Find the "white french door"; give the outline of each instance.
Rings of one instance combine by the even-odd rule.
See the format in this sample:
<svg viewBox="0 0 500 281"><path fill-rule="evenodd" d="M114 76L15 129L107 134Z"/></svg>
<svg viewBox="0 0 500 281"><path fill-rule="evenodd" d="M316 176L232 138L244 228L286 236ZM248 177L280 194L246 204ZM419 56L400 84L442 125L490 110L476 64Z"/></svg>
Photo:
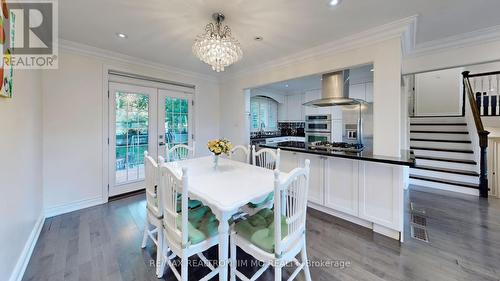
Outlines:
<svg viewBox="0 0 500 281"><path fill-rule="evenodd" d="M109 196L113 196L142 189L144 188L144 152L146 151L156 159L159 155L166 157L166 148L179 143L192 144L192 95L170 90L165 90L152 87L145 87L122 83L109 82L109 89L109 178Z"/></svg>
<svg viewBox="0 0 500 281"><path fill-rule="evenodd" d="M193 126L193 110L192 95L180 92L170 90L158 89L158 156L161 156L166 159L166 153L168 149L177 144L185 144L191 146L193 134L192 130Z"/></svg>

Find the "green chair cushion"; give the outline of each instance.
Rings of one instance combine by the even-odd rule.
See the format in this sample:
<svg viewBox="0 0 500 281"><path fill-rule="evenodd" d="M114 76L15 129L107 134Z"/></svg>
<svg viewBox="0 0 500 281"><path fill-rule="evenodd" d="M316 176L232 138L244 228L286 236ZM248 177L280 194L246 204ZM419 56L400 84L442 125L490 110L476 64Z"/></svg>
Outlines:
<svg viewBox="0 0 500 281"><path fill-rule="evenodd" d="M235 224L235 231L241 236L263 250L270 253L274 253L274 212L269 209L263 209L254 215L249 217L247 220L242 221ZM281 218L281 225L282 239L288 235L288 226L286 222L286 219L283 215Z"/></svg>
<svg viewBox="0 0 500 281"><path fill-rule="evenodd" d="M188 211L188 241L193 245L197 244L213 236L217 235L218 231L218 227L219 223L215 216L211 211L209 207L205 206L194 209ZM180 214L177 218L177 227L181 230L182 222L182 217Z"/></svg>
<svg viewBox="0 0 500 281"><path fill-rule="evenodd" d="M274 200L274 192L270 192L264 200L258 203L248 203L247 206L249 206L251 208L260 208L266 205L270 202Z"/></svg>
<svg viewBox="0 0 500 281"><path fill-rule="evenodd" d="M202 204L201 201L197 200L193 200L189 199L188 202L188 208L190 209L194 209L199 207L203 205ZM178 204L177 202L177 212L181 212L182 205L181 200L182 202L182 197L183 196L179 195L177 197Z"/></svg>

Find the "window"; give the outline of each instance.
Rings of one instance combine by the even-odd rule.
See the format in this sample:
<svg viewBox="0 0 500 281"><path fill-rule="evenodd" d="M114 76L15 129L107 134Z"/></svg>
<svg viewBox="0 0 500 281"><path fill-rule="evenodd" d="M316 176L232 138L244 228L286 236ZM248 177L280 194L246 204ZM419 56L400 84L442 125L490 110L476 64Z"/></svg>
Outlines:
<svg viewBox="0 0 500 281"><path fill-rule="evenodd" d="M253 132L262 130L267 131L273 131L277 130L278 103L274 100L270 98L258 96L251 98L251 130Z"/></svg>

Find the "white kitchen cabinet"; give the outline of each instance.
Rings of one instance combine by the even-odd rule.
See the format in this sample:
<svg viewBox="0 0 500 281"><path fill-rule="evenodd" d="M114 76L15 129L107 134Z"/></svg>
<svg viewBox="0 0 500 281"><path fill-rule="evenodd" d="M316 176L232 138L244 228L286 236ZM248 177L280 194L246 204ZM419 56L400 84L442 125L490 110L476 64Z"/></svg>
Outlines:
<svg viewBox="0 0 500 281"><path fill-rule="evenodd" d="M365 162L360 162L359 167L359 217L377 224L388 228L402 230L403 224L403 214L399 211L403 209L402 203L403 201L403 176L402 167L398 166L377 163Z"/></svg>
<svg viewBox="0 0 500 281"><path fill-rule="evenodd" d="M279 105L278 111L278 120L284 122L296 122L304 120L304 105L303 107L304 99L304 94L296 94L294 95L288 95L284 97L284 103Z"/></svg>
<svg viewBox="0 0 500 281"><path fill-rule="evenodd" d="M365 101L371 103L373 102L373 82L366 82L368 83L363 83L350 85L349 90L349 97L351 98L364 100Z"/></svg>
<svg viewBox="0 0 500 281"><path fill-rule="evenodd" d="M325 162L325 206L354 216L358 216L358 161L340 158L328 158Z"/></svg>
<svg viewBox="0 0 500 281"><path fill-rule="evenodd" d="M374 99L373 97L374 95L374 91L373 82L369 82L367 83L366 84L366 102L373 103Z"/></svg>
<svg viewBox="0 0 500 281"><path fill-rule="evenodd" d="M297 95L289 95L286 97L287 101L286 103L287 105L287 120L290 121L303 121L304 119L303 106L303 99L304 95L300 94L295 94Z"/></svg>
<svg viewBox="0 0 500 281"><path fill-rule="evenodd" d="M308 201L314 203L324 205L324 162L327 157L310 154L298 153L299 166L303 166L306 159L310 159L310 174L308 196Z"/></svg>
<svg viewBox="0 0 500 281"><path fill-rule="evenodd" d="M280 154L280 171L288 173L299 166L299 158L298 153L289 151L281 151Z"/></svg>

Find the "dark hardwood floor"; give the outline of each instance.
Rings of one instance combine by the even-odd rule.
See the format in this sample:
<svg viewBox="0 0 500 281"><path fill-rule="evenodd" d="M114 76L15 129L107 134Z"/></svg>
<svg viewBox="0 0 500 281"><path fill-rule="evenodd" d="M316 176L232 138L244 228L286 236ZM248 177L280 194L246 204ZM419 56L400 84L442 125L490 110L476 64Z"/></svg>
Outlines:
<svg viewBox="0 0 500 281"><path fill-rule="evenodd" d="M418 208L425 208L430 244L411 239L407 217L405 225L406 229L405 242L402 244L341 220L310 210L308 220L308 255L313 265L311 272L313 280L482 280L500 280L500 199L483 200L475 197L443 193L429 193L413 187L407 196ZM154 265L155 250L151 242L144 251L140 247L145 217L145 195L136 195L99 206L51 218L46 220L23 280L156 280ZM208 272L205 267L190 268L190 280L197 280ZM258 280L273 280L271 268ZM217 259L217 252L215 247L208 252L209 259ZM165 273L164 280L176 280L168 268ZM239 250L237 258L241 261L251 259ZM253 273L257 269L249 265L241 270ZM288 268L284 280L294 269ZM303 280L303 274L299 274L298 280Z"/></svg>

